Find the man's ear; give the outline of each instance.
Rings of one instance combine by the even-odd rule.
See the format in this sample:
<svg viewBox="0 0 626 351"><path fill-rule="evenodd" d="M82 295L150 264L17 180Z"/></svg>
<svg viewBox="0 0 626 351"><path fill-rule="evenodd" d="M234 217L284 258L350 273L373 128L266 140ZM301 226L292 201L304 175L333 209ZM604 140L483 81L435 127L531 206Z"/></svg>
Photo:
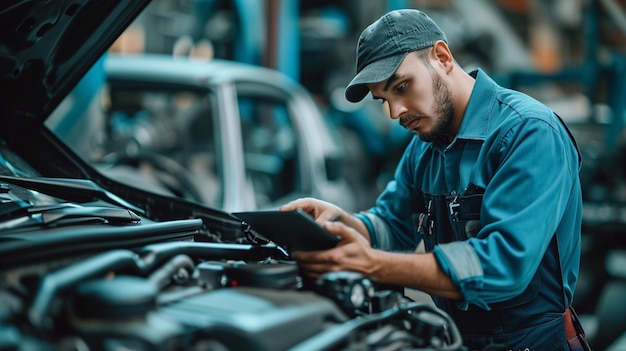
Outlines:
<svg viewBox="0 0 626 351"><path fill-rule="evenodd" d="M446 72L450 72L455 64L453 56L447 44L444 41L440 40L435 43L431 51L431 55L433 55L433 59L437 61L442 65Z"/></svg>

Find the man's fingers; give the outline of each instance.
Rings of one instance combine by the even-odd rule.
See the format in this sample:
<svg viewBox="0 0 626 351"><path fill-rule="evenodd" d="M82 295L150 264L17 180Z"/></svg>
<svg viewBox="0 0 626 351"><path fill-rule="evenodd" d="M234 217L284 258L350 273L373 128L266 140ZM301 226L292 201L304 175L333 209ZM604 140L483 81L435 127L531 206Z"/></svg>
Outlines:
<svg viewBox="0 0 626 351"><path fill-rule="evenodd" d="M287 203L278 208L281 211L293 211L304 207L306 201L299 199Z"/></svg>
<svg viewBox="0 0 626 351"><path fill-rule="evenodd" d="M340 237L342 240L353 237L355 235L360 235L354 229L348 226L341 222L333 221L327 221L323 223L324 229L330 233Z"/></svg>
<svg viewBox="0 0 626 351"><path fill-rule="evenodd" d="M305 274L306 276L311 277L318 277L325 273L327 273L330 269L330 268L327 263L311 263L299 262L299 266Z"/></svg>
<svg viewBox="0 0 626 351"><path fill-rule="evenodd" d="M279 207L278 211L292 211L301 210L313 216L316 209L315 204L313 201L307 198L300 198L287 203Z"/></svg>
<svg viewBox="0 0 626 351"><path fill-rule="evenodd" d="M309 263L320 262L319 255L320 251L297 251L293 253L294 260L295 258L298 262Z"/></svg>

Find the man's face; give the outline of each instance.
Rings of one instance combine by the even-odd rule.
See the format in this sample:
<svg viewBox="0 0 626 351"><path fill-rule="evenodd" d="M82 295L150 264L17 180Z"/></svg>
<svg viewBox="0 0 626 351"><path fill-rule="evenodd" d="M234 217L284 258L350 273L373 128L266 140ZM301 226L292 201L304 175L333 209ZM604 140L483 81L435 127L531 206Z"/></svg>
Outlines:
<svg viewBox="0 0 626 351"><path fill-rule="evenodd" d="M448 142L454 137L451 130L454 108L449 88L440 75L431 64L425 62L417 53L409 53L392 76L387 81L367 85L375 99L382 99L384 104L388 106L389 114L392 119L398 119L401 125L419 136L421 140L429 142L438 141Z"/></svg>

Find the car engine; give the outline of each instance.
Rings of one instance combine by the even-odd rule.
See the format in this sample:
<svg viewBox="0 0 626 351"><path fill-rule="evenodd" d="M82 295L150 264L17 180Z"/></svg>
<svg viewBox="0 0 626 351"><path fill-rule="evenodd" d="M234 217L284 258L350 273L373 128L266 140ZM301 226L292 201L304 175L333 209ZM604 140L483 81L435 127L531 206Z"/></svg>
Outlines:
<svg viewBox="0 0 626 351"><path fill-rule="evenodd" d="M303 278L296 264L281 247L255 238L255 232L246 225L225 215L221 217L206 213L195 218L155 221L129 210L110 205L117 199L104 196L105 192L92 191L102 199L80 203L24 200L35 191L76 196L79 184L85 190L87 183L72 179L21 178L0 175L3 193L0 208L0 224L3 228L0 249L0 350L358 350L462 350L461 339L454 324L445 313L430 305L409 300L397 288L380 286L355 272L332 272L312 282ZM39 200L53 197L38 192Z"/></svg>

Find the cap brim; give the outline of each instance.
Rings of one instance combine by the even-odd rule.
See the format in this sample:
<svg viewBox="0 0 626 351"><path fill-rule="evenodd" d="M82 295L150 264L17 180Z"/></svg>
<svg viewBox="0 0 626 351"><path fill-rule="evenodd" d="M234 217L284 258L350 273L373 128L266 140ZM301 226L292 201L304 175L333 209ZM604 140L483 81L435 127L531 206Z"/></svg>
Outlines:
<svg viewBox="0 0 626 351"><path fill-rule="evenodd" d="M345 90L345 96L348 101L353 102L359 102L368 94L369 90L365 85L369 84L381 82L386 80L395 72L402 61L406 57L407 53L403 53L398 55L392 56L372 63L363 68L351 81Z"/></svg>

